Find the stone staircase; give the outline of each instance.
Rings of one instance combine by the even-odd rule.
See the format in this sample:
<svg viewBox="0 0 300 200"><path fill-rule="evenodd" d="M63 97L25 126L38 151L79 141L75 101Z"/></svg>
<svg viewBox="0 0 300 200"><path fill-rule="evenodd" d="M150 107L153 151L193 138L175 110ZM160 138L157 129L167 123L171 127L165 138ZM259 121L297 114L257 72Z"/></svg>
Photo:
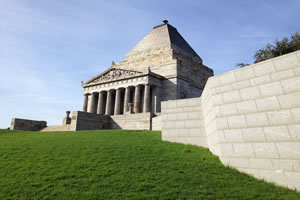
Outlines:
<svg viewBox="0 0 300 200"><path fill-rule="evenodd" d="M67 125L62 125L48 126L45 128L40 131L42 132L57 131L73 131L73 129L71 125L69 124Z"/></svg>

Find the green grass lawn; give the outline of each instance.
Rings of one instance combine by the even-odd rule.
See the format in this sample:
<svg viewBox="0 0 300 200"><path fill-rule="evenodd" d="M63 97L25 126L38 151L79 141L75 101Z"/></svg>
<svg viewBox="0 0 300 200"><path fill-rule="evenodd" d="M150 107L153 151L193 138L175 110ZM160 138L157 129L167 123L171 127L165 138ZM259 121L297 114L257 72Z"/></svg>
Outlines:
<svg viewBox="0 0 300 200"><path fill-rule="evenodd" d="M223 166L217 157L212 155L207 149L194 146L171 143L161 141L161 132L141 131L108 130L98 131L62 132L28 132L0 130L0 199L111 199L227 199L264 199L300 199L300 193L257 180L247 175L230 168Z"/></svg>

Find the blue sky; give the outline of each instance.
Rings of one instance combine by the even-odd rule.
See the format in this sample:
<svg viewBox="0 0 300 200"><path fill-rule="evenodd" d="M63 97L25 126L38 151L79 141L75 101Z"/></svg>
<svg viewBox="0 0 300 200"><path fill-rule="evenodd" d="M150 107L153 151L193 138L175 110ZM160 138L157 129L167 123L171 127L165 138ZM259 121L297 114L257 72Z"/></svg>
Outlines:
<svg viewBox="0 0 300 200"><path fill-rule="evenodd" d="M46 120L50 125L60 124L67 110L82 110L83 92L80 82L85 81L109 67L112 61L119 62L125 58L125 54L155 26L161 24L163 19L167 19L183 36L203 60L204 64L214 69L215 75L235 69L235 65L240 62L253 63L253 55L255 51L278 38L288 36L299 30L300 0L253 0L249 1L233 0L187 0L183 1L175 0L139 0L133 1L97 0L0 0L0 128L8 128L12 117Z"/></svg>

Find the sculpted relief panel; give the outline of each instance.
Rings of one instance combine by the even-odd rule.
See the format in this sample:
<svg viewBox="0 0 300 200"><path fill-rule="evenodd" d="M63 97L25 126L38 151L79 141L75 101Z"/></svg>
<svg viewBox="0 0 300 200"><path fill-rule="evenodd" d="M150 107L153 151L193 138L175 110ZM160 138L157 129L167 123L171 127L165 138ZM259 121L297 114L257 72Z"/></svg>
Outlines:
<svg viewBox="0 0 300 200"><path fill-rule="evenodd" d="M104 74L89 83L99 83L111 81L121 79L132 77L143 74L142 72L126 70L116 69L115 68L111 70Z"/></svg>

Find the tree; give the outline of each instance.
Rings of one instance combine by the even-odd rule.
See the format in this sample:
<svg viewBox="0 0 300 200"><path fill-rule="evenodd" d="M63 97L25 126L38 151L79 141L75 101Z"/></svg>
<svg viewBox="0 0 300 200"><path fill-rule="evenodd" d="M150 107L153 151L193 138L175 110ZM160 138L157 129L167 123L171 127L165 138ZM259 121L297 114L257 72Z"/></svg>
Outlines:
<svg viewBox="0 0 300 200"><path fill-rule="evenodd" d="M266 47L262 48L255 52L254 56L253 56L255 60L254 63L256 63L269 59L286 54L295 51L300 50L300 34L299 32L295 32L297 33L292 34L290 38L284 37L282 40L276 40L273 45L271 44L267 44Z"/></svg>

